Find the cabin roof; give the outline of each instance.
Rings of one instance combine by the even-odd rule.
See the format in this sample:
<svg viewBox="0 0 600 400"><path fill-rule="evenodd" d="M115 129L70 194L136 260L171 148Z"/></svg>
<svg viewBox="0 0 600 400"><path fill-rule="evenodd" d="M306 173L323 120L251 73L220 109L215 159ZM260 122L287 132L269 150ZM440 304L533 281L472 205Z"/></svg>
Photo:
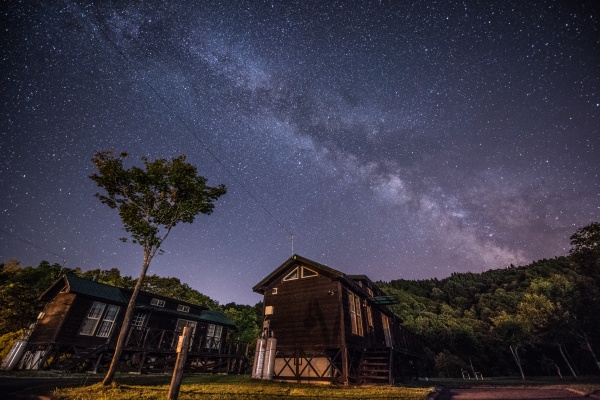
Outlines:
<svg viewBox="0 0 600 400"><path fill-rule="evenodd" d="M129 299L125 296L120 288L113 286L81 278L74 275L66 275L65 279L68 285L69 291L76 293L83 294L115 302L124 303L128 303Z"/></svg>
<svg viewBox="0 0 600 400"><path fill-rule="evenodd" d="M262 294L267 286L275 280L292 265L298 262L317 270L324 275L336 278L343 278L346 276L341 272L298 255L294 254L292 256L266 277L253 287L253 291L257 292Z"/></svg>
<svg viewBox="0 0 600 400"><path fill-rule="evenodd" d="M64 275L56 280L39 298L42 300L47 301L65 287L70 292L78 294L81 294L117 303L122 303L127 304L129 300L127 296L123 293L121 288L81 278L74 275Z"/></svg>
<svg viewBox="0 0 600 400"><path fill-rule="evenodd" d="M105 300L114 303L127 304L131 295L131 290L125 289L86 279L81 278L74 275L64 275L52 284L39 298L44 301L48 301L53 297L61 290L66 287L69 292L91 297ZM203 321L222 325L235 326L233 322L220 312L206 309L205 307L171 298L142 291L141 293L155 297L159 297L168 301L191 306L202 309L199 314L193 313L186 313L174 310L143 304L136 304L135 309L146 309L158 312L177 315L183 318Z"/></svg>
<svg viewBox="0 0 600 400"><path fill-rule="evenodd" d="M223 314L219 312L211 310L203 310L200 316L202 320L218 324L223 325L235 326L236 325Z"/></svg>

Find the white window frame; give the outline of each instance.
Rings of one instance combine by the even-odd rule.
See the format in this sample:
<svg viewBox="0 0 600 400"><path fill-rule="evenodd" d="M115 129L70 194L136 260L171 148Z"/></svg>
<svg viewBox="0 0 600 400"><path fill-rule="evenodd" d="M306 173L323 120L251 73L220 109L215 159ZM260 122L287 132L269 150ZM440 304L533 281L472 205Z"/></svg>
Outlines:
<svg viewBox="0 0 600 400"><path fill-rule="evenodd" d="M108 305L105 312L104 317L97 330L96 336L108 338L110 335L115 324L120 308L119 306L112 305Z"/></svg>
<svg viewBox="0 0 600 400"><path fill-rule="evenodd" d="M318 273L315 271L311 269L304 266L302 268L301 278L312 278L318 276ZM309 271L313 274L308 275L304 272L307 271Z"/></svg>
<svg viewBox="0 0 600 400"><path fill-rule="evenodd" d="M156 298L152 298L150 304L154 306L160 307L164 307L166 302L165 301L165 300L160 299Z"/></svg>
<svg viewBox="0 0 600 400"><path fill-rule="evenodd" d="M177 311L187 313L189 313L190 309L190 307L186 305L183 305L179 304L177 308Z"/></svg>
<svg viewBox="0 0 600 400"><path fill-rule="evenodd" d="M79 331L79 335L90 336L94 336L94 334L102 316L106 308L107 304L95 301L90 308L87 314L85 319L82 324Z"/></svg>
<svg viewBox="0 0 600 400"><path fill-rule="evenodd" d="M183 328L186 327L192 327L192 335L195 333L197 325L197 321L188 320L179 318L181 319L178 319L176 324L175 331L181 334L183 332Z"/></svg>
<svg viewBox="0 0 600 400"><path fill-rule="evenodd" d="M147 316L149 314L143 313L137 313L133 318L131 324L132 327L142 328L145 325Z"/></svg>
<svg viewBox="0 0 600 400"><path fill-rule="evenodd" d="M300 276L300 272L298 267L295 268L283 278L283 281L287 281L298 280Z"/></svg>
<svg viewBox="0 0 600 400"><path fill-rule="evenodd" d="M207 329L205 345L205 348L215 349L219 349L221 345L221 342L223 330L223 326L214 324L208 324Z"/></svg>

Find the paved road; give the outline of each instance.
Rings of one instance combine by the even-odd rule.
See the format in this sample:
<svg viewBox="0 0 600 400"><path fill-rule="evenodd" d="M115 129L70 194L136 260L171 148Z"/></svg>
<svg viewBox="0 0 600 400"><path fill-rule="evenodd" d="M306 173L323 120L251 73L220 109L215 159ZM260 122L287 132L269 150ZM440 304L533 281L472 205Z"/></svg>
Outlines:
<svg viewBox="0 0 600 400"><path fill-rule="evenodd" d="M581 400L582 396L576 393L567 390L557 389L534 389L530 388L526 389L518 388L472 388L468 389L443 389L437 400L535 400Z"/></svg>

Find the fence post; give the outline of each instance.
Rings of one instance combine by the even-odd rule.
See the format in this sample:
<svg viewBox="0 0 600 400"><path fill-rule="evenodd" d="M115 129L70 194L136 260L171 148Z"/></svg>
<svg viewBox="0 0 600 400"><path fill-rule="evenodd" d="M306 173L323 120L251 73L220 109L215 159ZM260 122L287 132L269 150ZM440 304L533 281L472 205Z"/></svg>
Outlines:
<svg viewBox="0 0 600 400"><path fill-rule="evenodd" d="M184 327L183 334L178 344L177 349L178 354L172 378L167 398L167 400L177 400L179 392L184 369L189 348L189 344L192 332L192 327Z"/></svg>

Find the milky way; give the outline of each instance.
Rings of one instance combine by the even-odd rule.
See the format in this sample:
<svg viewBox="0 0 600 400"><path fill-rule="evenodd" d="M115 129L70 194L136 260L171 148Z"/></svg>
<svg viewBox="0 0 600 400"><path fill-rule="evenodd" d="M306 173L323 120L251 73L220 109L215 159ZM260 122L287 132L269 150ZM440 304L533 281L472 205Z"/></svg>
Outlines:
<svg viewBox="0 0 600 400"><path fill-rule="evenodd" d="M210 216L199 216L193 225L178 225L148 272L177 278L224 304L231 301L253 304L261 299L250 288L291 255L294 233L294 252L347 273L368 274L373 280L443 278L454 272L477 272L567 254L570 236L578 228L600 219L600 34L598 1L458 2L352 1L52 2L10 2L3 7L1 45L2 90L0 180L0 262L15 258L25 265L36 265L44 259L74 268L120 268L124 274L136 276L141 265L141 249L118 240L123 234L117 213L103 205L92 195L98 190L88 177L94 170L90 158L98 150L128 151L134 161L143 156L168 158L185 153L212 185L224 183L229 189Z"/></svg>

